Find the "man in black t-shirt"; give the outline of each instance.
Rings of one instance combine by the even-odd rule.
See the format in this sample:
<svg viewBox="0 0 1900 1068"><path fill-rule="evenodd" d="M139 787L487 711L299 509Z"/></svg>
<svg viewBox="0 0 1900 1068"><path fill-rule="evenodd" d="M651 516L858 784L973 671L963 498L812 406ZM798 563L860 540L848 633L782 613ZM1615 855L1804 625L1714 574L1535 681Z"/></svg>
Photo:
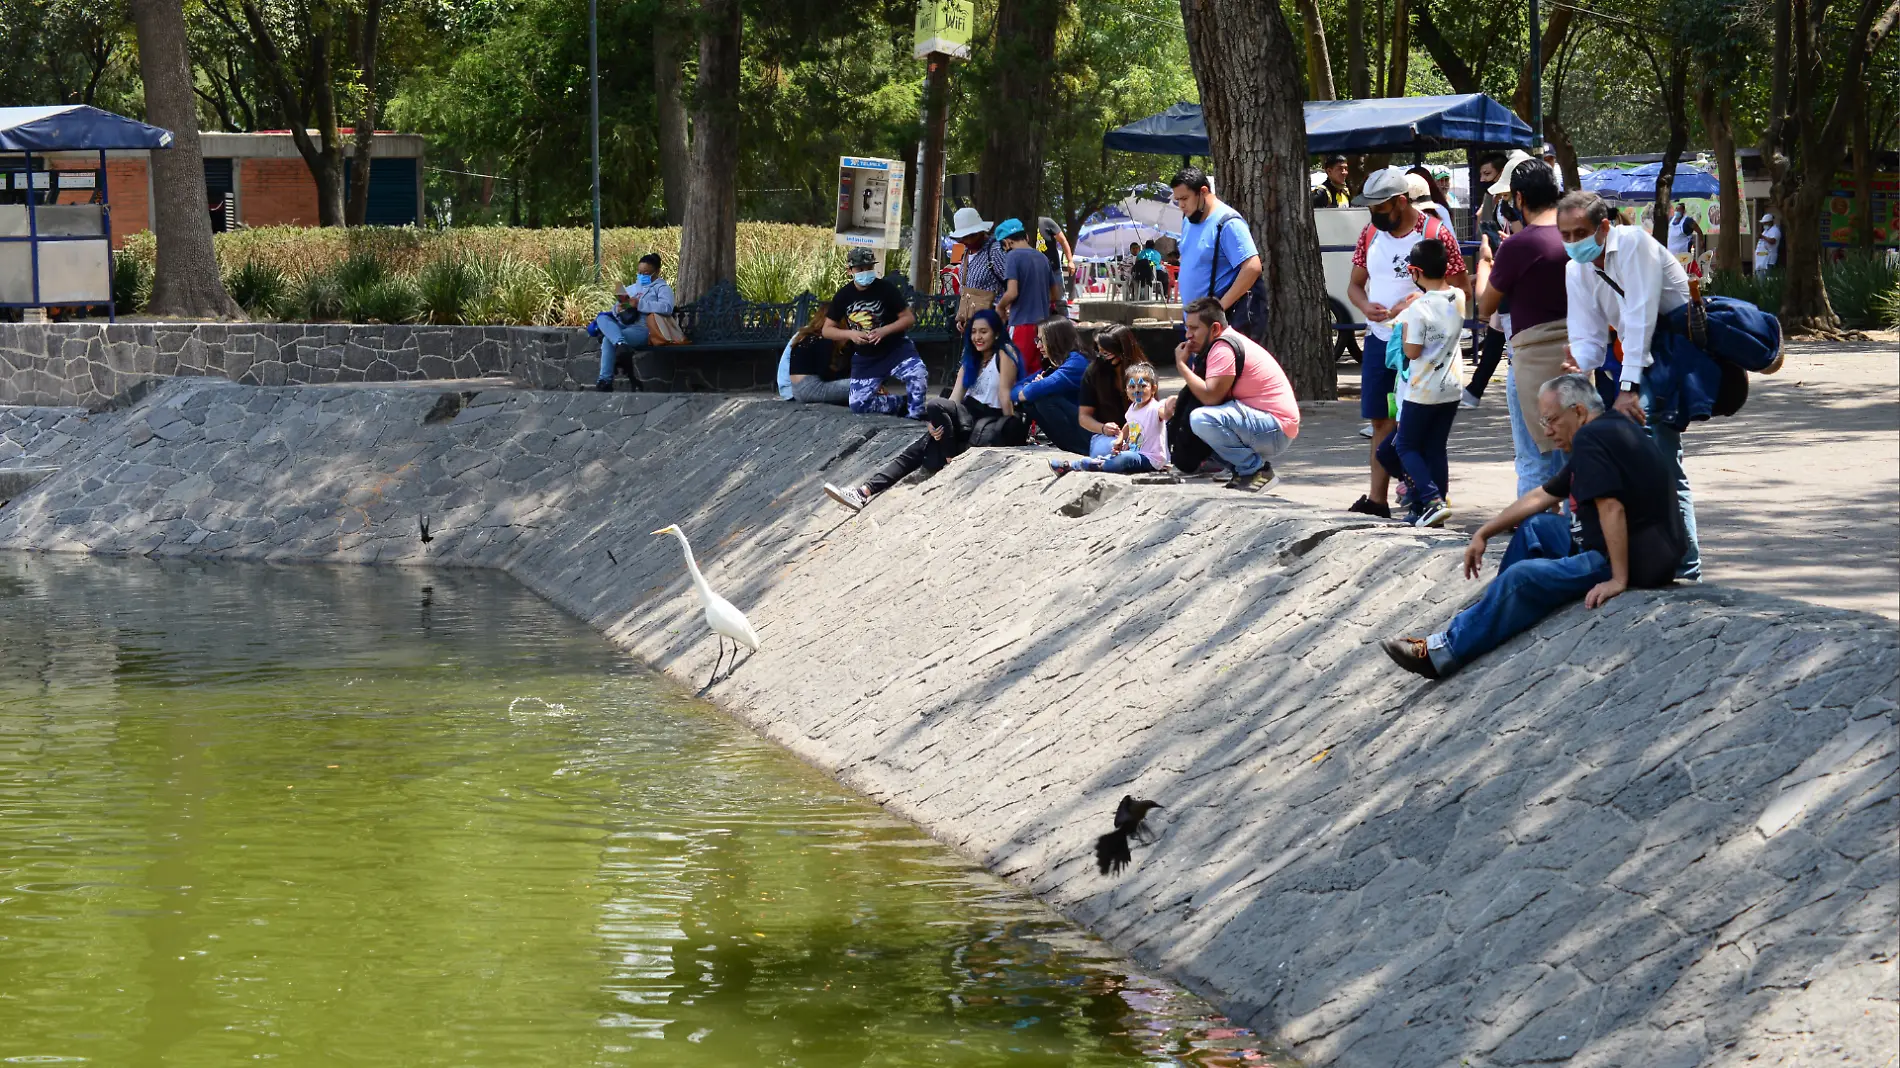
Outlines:
<svg viewBox="0 0 1900 1068"><path fill-rule="evenodd" d="M902 292L891 282L877 275L874 255L869 249L853 248L847 255L847 265L852 272L852 281L838 291L827 310L822 336L852 345L848 404L852 411L862 414L905 414L914 419L922 416L929 374L906 332L916 319ZM883 387L888 378L904 382L906 397L887 393Z"/></svg>
<svg viewBox="0 0 1900 1068"><path fill-rule="evenodd" d="M1572 374L1551 379L1539 389L1538 405L1543 427L1571 459L1548 483L1527 493L1475 532L1463 558L1467 577L1478 577L1488 538L1516 527L1496 577L1479 602L1457 614L1447 629L1428 638L1402 637L1383 640L1384 651L1400 666L1428 678L1444 678L1574 600L1583 599L1587 608L1596 608L1630 588L1656 588L1671 584L1686 544L1672 466L1641 427L1615 411L1607 411L1590 379ZM1573 540L1570 522L1548 510L1567 498L1581 531Z"/></svg>

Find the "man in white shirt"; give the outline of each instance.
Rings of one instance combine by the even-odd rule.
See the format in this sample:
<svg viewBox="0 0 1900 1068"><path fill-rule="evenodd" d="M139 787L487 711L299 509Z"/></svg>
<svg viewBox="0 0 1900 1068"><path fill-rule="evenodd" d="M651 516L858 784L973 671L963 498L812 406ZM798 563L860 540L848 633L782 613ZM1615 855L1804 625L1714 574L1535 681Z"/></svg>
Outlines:
<svg viewBox="0 0 1900 1068"><path fill-rule="evenodd" d="M1685 268L1663 245L1639 226L1611 225L1609 205L1596 193L1577 191L1565 195L1558 205L1557 225L1570 261L1565 270L1569 359L1586 375L1604 367L1610 358L1610 332L1614 330L1622 354L1614 409L1647 429L1673 467L1688 547L1677 574L1681 580L1700 581L1700 560L1691 488L1683 471L1680 432L1651 419L1651 397L1643 378L1651 363L1658 317L1688 303L1689 289Z"/></svg>
<svg viewBox="0 0 1900 1068"><path fill-rule="evenodd" d="M1781 230L1770 213L1763 213L1754 250L1753 274L1765 275L1778 261L1778 249L1781 236Z"/></svg>

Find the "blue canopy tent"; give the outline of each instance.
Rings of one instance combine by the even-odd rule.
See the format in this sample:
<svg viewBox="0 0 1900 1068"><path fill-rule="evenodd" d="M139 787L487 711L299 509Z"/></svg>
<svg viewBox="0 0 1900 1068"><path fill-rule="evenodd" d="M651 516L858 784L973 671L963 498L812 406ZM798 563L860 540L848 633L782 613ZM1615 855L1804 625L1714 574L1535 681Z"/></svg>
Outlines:
<svg viewBox="0 0 1900 1068"><path fill-rule="evenodd" d="M1308 154L1414 151L1421 152L1458 148L1531 146L1537 143L1528 125L1502 104L1484 94L1312 102L1304 104ZM1179 102L1164 111L1106 132L1103 142L1107 149L1154 154L1208 155L1208 134L1200 105Z"/></svg>
<svg viewBox="0 0 1900 1068"><path fill-rule="evenodd" d="M1654 200L1662 163L1655 162L1624 170L1605 169L1596 171L1584 177L1582 183L1584 188L1607 198L1642 201ZM1677 164L1672 185L1672 197L1676 199L1710 199L1719 195L1719 179L1696 164Z"/></svg>
<svg viewBox="0 0 1900 1068"><path fill-rule="evenodd" d="M117 318L111 291L111 236L106 165L107 150L153 150L171 147L171 132L86 105L0 108L0 307L35 308L105 304L110 318ZM96 151L97 170L35 169L35 153ZM90 190L87 204L59 204L59 193L69 190ZM18 163L5 157L18 153Z"/></svg>

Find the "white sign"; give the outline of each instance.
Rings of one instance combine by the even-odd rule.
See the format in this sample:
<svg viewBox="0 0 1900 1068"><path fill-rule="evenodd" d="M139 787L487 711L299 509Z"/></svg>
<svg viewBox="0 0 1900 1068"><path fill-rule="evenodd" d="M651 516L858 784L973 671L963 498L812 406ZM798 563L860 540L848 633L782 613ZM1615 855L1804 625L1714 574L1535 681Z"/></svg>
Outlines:
<svg viewBox="0 0 1900 1068"><path fill-rule="evenodd" d="M877 249L900 248L905 184L905 165L901 161L847 156L840 159L837 210L834 240L839 245Z"/></svg>

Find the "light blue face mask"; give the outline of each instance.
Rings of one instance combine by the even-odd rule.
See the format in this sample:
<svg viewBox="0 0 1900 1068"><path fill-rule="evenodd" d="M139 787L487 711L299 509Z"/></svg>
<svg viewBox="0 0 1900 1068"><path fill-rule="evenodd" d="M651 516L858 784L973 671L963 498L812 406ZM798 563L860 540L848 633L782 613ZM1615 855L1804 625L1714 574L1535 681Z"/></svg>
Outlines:
<svg viewBox="0 0 1900 1068"><path fill-rule="evenodd" d="M643 272L637 274L637 282L642 285L650 284L653 280L653 275Z"/></svg>
<svg viewBox="0 0 1900 1068"><path fill-rule="evenodd" d="M1602 246L1596 235L1593 233L1582 240L1564 243L1565 251L1572 260L1580 264L1589 263L1598 257L1602 251Z"/></svg>
<svg viewBox="0 0 1900 1068"><path fill-rule="evenodd" d="M875 270L857 272L853 274L853 281L860 286L867 287L876 281L878 276Z"/></svg>

